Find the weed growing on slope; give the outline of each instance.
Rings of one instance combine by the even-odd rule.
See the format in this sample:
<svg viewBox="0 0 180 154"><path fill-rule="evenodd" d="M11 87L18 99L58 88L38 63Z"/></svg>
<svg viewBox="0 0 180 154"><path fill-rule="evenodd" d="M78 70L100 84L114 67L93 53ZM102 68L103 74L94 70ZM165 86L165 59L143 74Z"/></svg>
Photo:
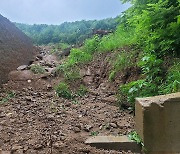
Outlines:
<svg viewBox="0 0 180 154"><path fill-rule="evenodd" d="M106 52L111 51L126 45L131 45L135 43L134 37L134 33L133 29L128 29L128 30L122 26L119 26L114 34L111 34L103 37L98 46L97 50L101 52Z"/></svg>
<svg viewBox="0 0 180 154"><path fill-rule="evenodd" d="M15 92L11 91L13 92L9 92L6 97L5 97L0 101L0 105L1 104L8 102L9 100L10 99L14 97L15 97L16 93L15 95Z"/></svg>
<svg viewBox="0 0 180 154"><path fill-rule="evenodd" d="M84 45L82 49L83 51L92 55L92 54L96 52L100 41L101 41L99 37L100 36L95 35L97 36L95 36L91 39L88 39L86 40Z"/></svg>
<svg viewBox="0 0 180 154"><path fill-rule="evenodd" d="M75 65L82 64L86 63L92 60L92 56L91 54L80 49L72 49L70 54L66 62L66 65L70 67Z"/></svg>
<svg viewBox="0 0 180 154"><path fill-rule="evenodd" d="M30 70L35 74L41 74L45 73L45 69L41 66L37 64L35 64L31 66Z"/></svg>
<svg viewBox="0 0 180 154"><path fill-rule="evenodd" d="M92 131L90 134L90 136L98 136L99 132L97 131Z"/></svg>
<svg viewBox="0 0 180 154"><path fill-rule="evenodd" d="M139 135L138 135L136 131L131 132L128 136L129 138L129 139L134 141L139 144L143 147L144 147L144 144L142 140Z"/></svg>
<svg viewBox="0 0 180 154"><path fill-rule="evenodd" d="M58 86L55 88L56 92L56 94L60 97L62 97L66 99L73 99L74 97L74 96L70 90L68 84L67 84L64 82L60 82Z"/></svg>
<svg viewBox="0 0 180 154"><path fill-rule="evenodd" d="M79 68L76 66L70 66L72 67L68 66L65 62L65 64L58 65L56 68L55 73L57 75L61 75L62 73L65 79L65 81L72 82L70 81L75 81L79 79L81 79L80 73L79 72Z"/></svg>
<svg viewBox="0 0 180 154"><path fill-rule="evenodd" d="M168 71L167 70L167 75L166 80L163 84L159 86L159 93L162 94L167 94L176 92L180 92L180 61L178 58L178 61L174 63L174 65L170 67Z"/></svg>

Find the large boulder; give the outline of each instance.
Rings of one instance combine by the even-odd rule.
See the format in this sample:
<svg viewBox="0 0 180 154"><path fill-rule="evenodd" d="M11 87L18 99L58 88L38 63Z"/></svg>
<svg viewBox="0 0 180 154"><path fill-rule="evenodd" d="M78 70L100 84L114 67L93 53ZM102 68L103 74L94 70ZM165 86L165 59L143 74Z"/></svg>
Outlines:
<svg viewBox="0 0 180 154"><path fill-rule="evenodd" d="M16 69L19 66L23 64L28 64L31 59L32 59L34 50L33 45L30 39L22 32L11 22L7 19L1 15L0 16L0 86L3 82L4 83L7 81L7 77L9 72Z"/></svg>

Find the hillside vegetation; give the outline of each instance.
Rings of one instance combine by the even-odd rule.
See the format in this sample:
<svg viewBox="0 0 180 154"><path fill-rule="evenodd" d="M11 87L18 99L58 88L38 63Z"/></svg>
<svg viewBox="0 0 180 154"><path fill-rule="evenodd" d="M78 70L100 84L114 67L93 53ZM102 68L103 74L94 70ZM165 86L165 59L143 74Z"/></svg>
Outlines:
<svg viewBox="0 0 180 154"><path fill-rule="evenodd" d="M97 30L101 29L106 30L115 30L115 29L118 24L118 17L116 18L110 18L98 21L96 20L85 21L85 20L73 22L66 22L60 25L48 25L44 24L40 25L33 24L35 25L29 25L25 24L15 23L17 27L21 30L31 38L35 44L41 45L42 44L57 43L74 44L81 43L86 39L93 36L93 30Z"/></svg>
<svg viewBox="0 0 180 154"><path fill-rule="evenodd" d="M73 76L76 80L78 76L78 67L82 65L91 62L94 54L111 52L115 54L116 56L110 58L112 68L109 72L109 80L112 82L122 74L128 70L138 69L140 70L138 80L126 81L123 83L119 84L119 89L117 94L120 104L127 102L134 106L135 97L139 97L152 96L162 94L166 94L180 91L180 51L179 47L180 43L180 1L176 0L146 0L148 1L140 0L121 0L124 2L128 1L132 3L132 7L127 10L120 19L120 23L115 32L102 38L95 36L92 38L86 40L83 47L75 49L72 49L70 55L64 64L60 65L57 69L57 71L64 72L64 76L68 79L73 80Z"/></svg>

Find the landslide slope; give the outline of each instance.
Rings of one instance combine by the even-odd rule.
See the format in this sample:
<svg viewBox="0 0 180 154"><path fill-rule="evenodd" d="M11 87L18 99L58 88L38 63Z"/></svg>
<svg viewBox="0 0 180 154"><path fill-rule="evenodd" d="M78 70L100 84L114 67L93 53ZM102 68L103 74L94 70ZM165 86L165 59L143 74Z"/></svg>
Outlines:
<svg viewBox="0 0 180 154"><path fill-rule="evenodd" d="M10 71L15 69L20 65L25 64L29 62L33 56L33 46L30 39L22 32L12 23L7 19L1 15L0 16L0 85L5 82L7 81L7 76Z"/></svg>

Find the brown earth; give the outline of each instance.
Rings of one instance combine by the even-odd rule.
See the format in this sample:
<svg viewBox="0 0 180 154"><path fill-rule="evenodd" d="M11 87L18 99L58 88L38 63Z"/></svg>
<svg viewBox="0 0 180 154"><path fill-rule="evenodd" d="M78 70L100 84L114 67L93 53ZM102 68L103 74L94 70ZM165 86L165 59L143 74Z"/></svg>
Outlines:
<svg viewBox="0 0 180 154"><path fill-rule="evenodd" d="M10 71L14 70L20 65L24 64L28 64L31 59L32 59L33 55L33 51L35 50L33 47L32 43L28 37L17 28L16 27L16 26L7 19L0 15L0 85L3 83L7 82L7 76Z"/></svg>
<svg viewBox="0 0 180 154"><path fill-rule="evenodd" d="M85 96L76 98L76 101L68 100L63 98L57 97L53 88L60 81L64 78L53 76L53 71L49 71L50 68L53 69L60 63L53 55L49 56L46 51L41 51L40 53L43 57L37 56L34 63L39 64L48 70L44 75L36 75L29 71L28 67L24 70L11 72L9 77L10 81L6 84L5 83L2 90L1 88L0 99L1 103L0 108L0 148L3 151L7 151L13 154L63 154L110 154L131 153L133 152L111 151L101 149L97 149L89 146L84 143L86 139L92 135L126 135L134 129L134 122L133 115L127 110L120 110L116 105L116 99L115 95L117 87L107 81L107 74L110 67L106 60L109 55L108 54L98 55L92 62L81 69L81 73L82 79L81 84L88 86L88 92ZM14 92L16 96L12 97L7 96L9 91ZM73 88L78 87L75 83ZM2 99L7 97L7 100Z"/></svg>

